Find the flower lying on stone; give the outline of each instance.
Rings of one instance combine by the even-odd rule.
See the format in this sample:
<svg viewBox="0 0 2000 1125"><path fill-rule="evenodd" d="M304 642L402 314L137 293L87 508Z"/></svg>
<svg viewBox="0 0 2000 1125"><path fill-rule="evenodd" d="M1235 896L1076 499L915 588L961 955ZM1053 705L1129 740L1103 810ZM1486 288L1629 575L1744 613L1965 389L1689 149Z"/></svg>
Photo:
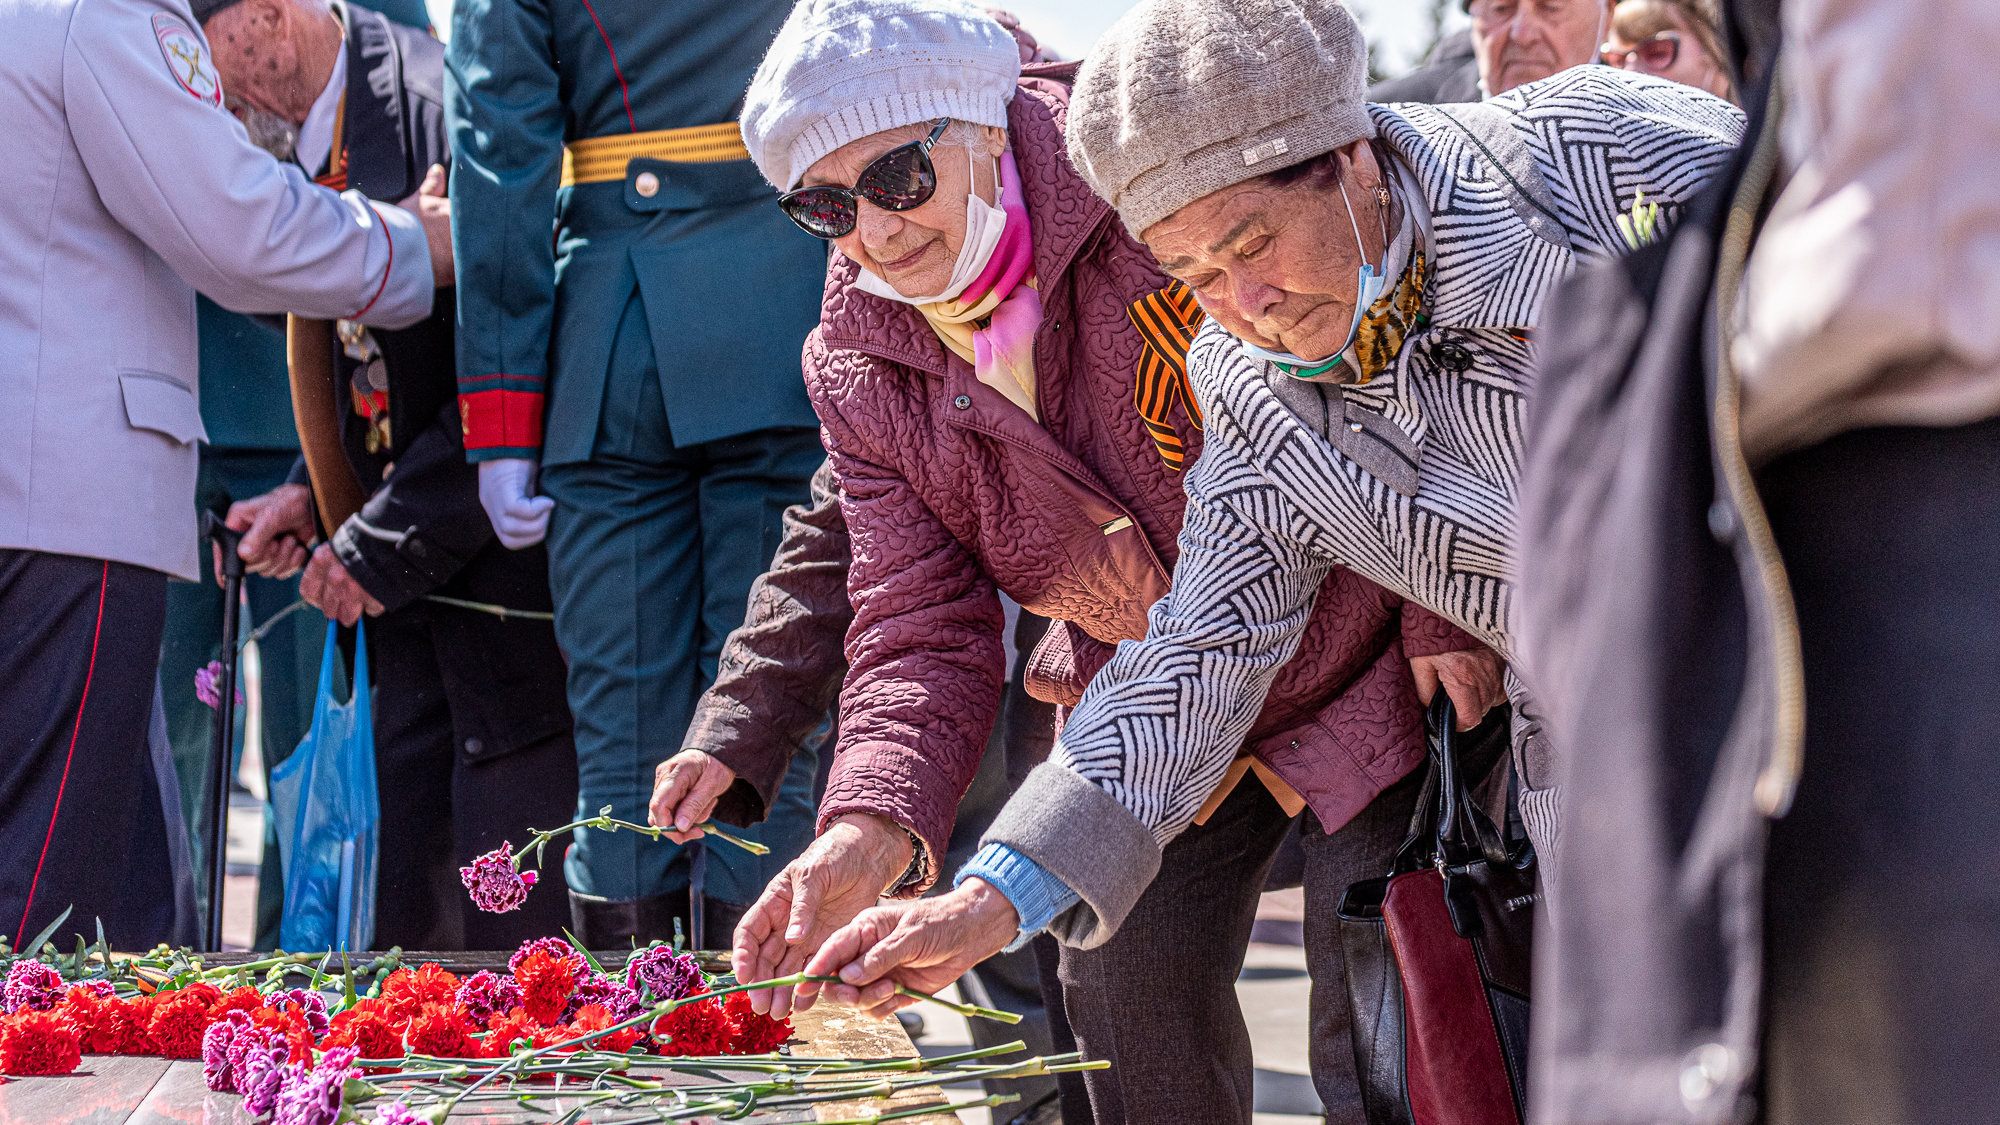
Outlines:
<svg viewBox="0 0 2000 1125"><path fill-rule="evenodd" d="M17 1012L24 1010L47 1010L54 1007L65 989L60 974L50 966L34 960L21 960L15 962L7 973L4 986L0 986L0 1011Z"/></svg>

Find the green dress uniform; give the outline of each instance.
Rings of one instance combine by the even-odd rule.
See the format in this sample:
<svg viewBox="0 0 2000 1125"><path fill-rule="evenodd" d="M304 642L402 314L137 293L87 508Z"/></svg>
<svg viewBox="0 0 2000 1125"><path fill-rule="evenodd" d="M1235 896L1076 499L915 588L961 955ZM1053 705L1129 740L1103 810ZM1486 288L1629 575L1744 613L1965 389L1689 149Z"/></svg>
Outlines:
<svg viewBox="0 0 2000 1125"><path fill-rule="evenodd" d="M548 538L557 632L567 658L580 773L580 814L610 805L617 816L643 823L655 765L676 751L726 635L743 620L749 587L778 547L782 510L804 500L822 452L800 373L801 346L817 319L825 251L790 228L748 157L735 126L743 90L790 7L789 0L594 5L588 0L460 0L454 11L447 96L455 155L450 184L456 223L459 397L470 459L538 459L542 491L556 500ZM671 844L628 833L579 832L566 860L577 921L592 942L665 927L699 863ZM754 831L774 852L762 861L724 845L708 855L705 893L712 901L704 942L726 941L729 921L810 837L812 755L801 755L769 820Z"/></svg>

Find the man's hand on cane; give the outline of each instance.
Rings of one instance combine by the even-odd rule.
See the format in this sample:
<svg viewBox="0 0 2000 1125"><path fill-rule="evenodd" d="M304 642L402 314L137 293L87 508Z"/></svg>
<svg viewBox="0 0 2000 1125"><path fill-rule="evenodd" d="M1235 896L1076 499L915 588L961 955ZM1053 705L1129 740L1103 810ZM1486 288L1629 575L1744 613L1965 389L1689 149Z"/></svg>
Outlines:
<svg viewBox="0 0 2000 1125"><path fill-rule="evenodd" d="M310 491L302 484L284 484L264 494L231 504L223 523L230 529L244 533L237 550L251 574L281 579L292 577L306 564L315 530ZM223 583L223 569L219 543L212 549L217 585Z"/></svg>
<svg viewBox="0 0 2000 1125"><path fill-rule="evenodd" d="M830 935L873 905L908 870L914 847L904 828L882 816L848 812L832 822L798 859L787 865L746 913L735 932L732 968L737 979L748 983L799 972ZM754 1010L782 1019L792 1010L809 1008L820 990L817 984L803 984L794 989L756 990L747 994Z"/></svg>

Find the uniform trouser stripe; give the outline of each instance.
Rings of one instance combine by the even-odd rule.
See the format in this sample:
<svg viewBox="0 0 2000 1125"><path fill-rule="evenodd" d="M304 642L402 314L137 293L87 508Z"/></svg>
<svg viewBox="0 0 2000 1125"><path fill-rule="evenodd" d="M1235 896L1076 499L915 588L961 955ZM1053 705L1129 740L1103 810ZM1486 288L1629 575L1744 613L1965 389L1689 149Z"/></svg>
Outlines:
<svg viewBox="0 0 2000 1125"><path fill-rule="evenodd" d="M109 575L109 561L103 563L90 659L61 778L34 876L31 880L14 944L18 950L26 936L26 928L35 893L55 830L88 699L100 641Z"/></svg>

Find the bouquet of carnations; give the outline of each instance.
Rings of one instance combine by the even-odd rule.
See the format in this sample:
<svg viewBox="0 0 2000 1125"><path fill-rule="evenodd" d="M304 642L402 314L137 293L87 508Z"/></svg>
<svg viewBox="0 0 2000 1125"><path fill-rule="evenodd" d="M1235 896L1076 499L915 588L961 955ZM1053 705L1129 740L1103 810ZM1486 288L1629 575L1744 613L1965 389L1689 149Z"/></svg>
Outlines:
<svg viewBox="0 0 2000 1125"><path fill-rule="evenodd" d="M892 1095L910 1087L1093 1068L1073 1055L990 1065L984 1060L1024 1049L1016 1042L941 1059L798 1059L776 1052L791 1036L791 1024L754 1013L743 992L800 983L804 974L746 985L706 975L691 954L660 943L633 952L621 972L607 972L591 953L556 937L528 941L510 958L506 974L482 970L461 978L435 963L404 967L396 950L343 973L329 974L328 955L275 954L243 965L206 968L195 954L159 948L138 958L112 958L101 940L66 957L44 944L40 955L14 958L0 985L0 1073L16 1076L66 1074L78 1069L86 1052L200 1059L210 1089L241 1094L252 1115L274 1114L273 1125L324 1125L361 1120L360 1107L374 1102L376 1125L438 1123L463 1103L502 1099L531 1106L554 1096L595 1110L595 1121L663 1122ZM1014 1022L1019 1016L951 1003L962 1014ZM920 1112L863 1110L856 1121L886 1121ZM726 1081L720 1071L758 1075L750 1080ZM671 1075L699 1075L702 1085L672 1080Z"/></svg>

